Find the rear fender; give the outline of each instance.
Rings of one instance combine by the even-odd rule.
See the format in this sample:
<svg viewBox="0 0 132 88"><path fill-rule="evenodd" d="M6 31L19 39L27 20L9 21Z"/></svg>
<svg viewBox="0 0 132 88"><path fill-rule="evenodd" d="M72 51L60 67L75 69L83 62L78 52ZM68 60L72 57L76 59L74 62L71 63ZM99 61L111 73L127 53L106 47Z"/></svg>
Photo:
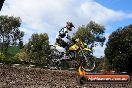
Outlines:
<svg viewBox="0 0 132 88"><path fill-rule="evenodd" d="M90 51L92 50L88 48L84 48L83 51Z"/></svg>
<svg viewBox="0 0 132 88"><path fill-rule="evenodd" d="M69 51L73 51L78 50L79 46L75 44L69 47Z"/></svg>

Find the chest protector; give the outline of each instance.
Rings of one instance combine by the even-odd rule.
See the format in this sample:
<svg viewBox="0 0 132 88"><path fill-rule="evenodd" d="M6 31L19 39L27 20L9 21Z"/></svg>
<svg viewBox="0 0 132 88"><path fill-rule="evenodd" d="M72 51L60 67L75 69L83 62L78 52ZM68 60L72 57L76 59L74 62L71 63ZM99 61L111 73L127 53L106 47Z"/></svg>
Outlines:
<svg viewBox="0 0 132 88"><path fill-rule="evenodd" d="M62 38L63 38L67 35L65 34L69 32L65 31L64 32L64 28L66 27L62 28L59 32L59 36Z"/></svg>

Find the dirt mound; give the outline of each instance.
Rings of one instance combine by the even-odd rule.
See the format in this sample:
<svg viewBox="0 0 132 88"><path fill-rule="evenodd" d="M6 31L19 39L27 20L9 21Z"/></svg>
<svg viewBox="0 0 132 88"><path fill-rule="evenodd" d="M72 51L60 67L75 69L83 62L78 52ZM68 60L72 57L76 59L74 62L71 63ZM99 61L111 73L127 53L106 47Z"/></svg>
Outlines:
<svg viewBox="0 0 132 88"><path fill-rule="evenodd" d="M100 88L105 88L109 86L107 85L111 86L110 84L87 84L82 86L78 86L78 84L76 82L77 73L75 72L67 71L53 70L38 68L34 68L18 67L14 67L10 66L0 65L0 88L97 88L95 87ZM113 87L115 88L119 88L121 87L119 86L124 86L122 87L121 88L131 88L132 88L130 84L118 84L114 85L116 84L112 85L116 87ZM108 88L113 88L111 87Z"/></svg>

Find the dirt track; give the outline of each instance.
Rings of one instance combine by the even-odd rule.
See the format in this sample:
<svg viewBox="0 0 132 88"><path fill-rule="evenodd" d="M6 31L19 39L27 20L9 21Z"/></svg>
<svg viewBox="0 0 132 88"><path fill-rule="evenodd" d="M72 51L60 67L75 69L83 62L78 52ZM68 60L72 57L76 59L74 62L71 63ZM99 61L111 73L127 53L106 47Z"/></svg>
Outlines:
<svg viewBox="0 0 132 88"><path fill-rule="evenodd" d="M53 70L38 68L32 68L18 67L6 66L0 65L0 88L132 88L132 84L131 82L128 84L97 84L98 83L90 84L86 84L82 86L79 86L76 82L77 73L68 71Z"/></svg>

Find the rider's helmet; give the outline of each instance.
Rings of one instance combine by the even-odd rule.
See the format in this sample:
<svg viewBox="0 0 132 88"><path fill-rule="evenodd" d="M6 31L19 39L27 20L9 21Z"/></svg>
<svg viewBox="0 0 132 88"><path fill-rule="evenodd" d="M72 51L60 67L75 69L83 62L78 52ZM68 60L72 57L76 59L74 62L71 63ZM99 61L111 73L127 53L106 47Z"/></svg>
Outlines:
<svg viewBox="0 0 132 88"><path fill-rule="evenodd" d="M72 27L74 27L75 28L73 24L71 23L73 22L66 22L66 28L71 31L72 31Z"/></svg>

